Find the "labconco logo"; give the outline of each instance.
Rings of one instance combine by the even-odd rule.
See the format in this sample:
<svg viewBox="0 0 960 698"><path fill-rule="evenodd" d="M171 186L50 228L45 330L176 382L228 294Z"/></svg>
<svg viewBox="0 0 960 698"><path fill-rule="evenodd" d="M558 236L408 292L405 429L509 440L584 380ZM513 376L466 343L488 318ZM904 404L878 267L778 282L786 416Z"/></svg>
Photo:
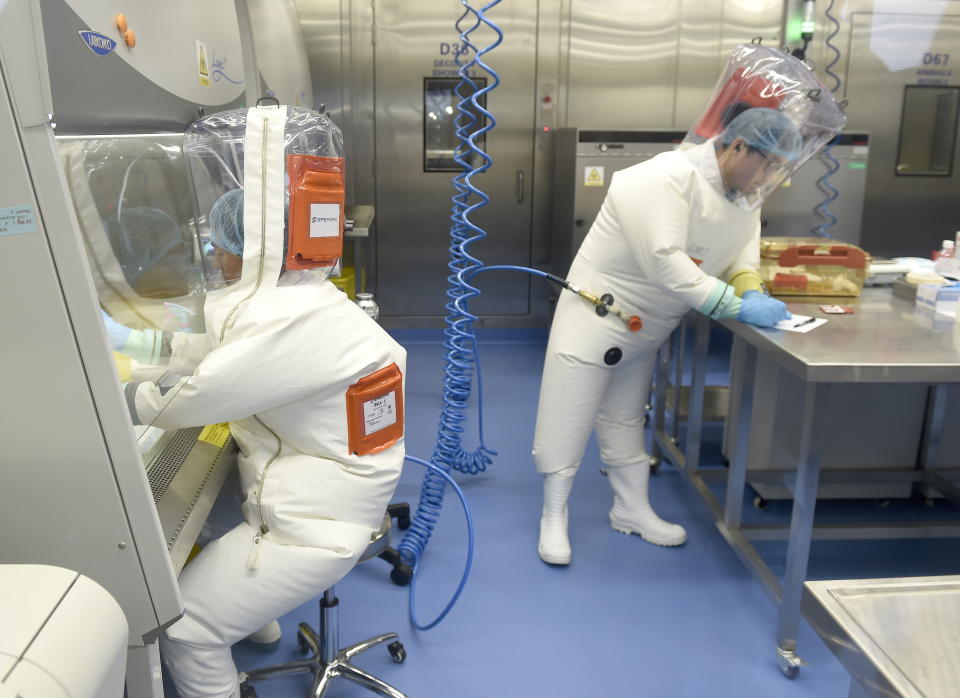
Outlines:
<svg viewBox="0 0 960 698"><path fill-rule="evenodd" d="M105 56L113 52L117 44L114 40L100 33L87 30L82 30L79 34L83 42L96 54L100 56Z"/></svg>

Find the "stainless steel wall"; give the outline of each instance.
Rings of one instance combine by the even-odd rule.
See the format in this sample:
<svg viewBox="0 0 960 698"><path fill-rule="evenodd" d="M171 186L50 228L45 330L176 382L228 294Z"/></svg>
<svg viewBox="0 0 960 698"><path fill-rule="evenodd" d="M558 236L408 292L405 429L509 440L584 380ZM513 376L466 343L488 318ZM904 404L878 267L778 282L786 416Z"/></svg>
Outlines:
<svg viewBox="0 0 960 698"><path fill-rule="evenodd" d="M729 52L737 45L758 36L767 44L780 45L784 6L782 0L687 0L672 2L653 0L568 0L562 27L565 68L563 78L565 115L562 126L618 128L660 127L687 128L698 117L707 100Z"/></svg>
<svg viewBox="0 0 960 698"><path fill-rule="evenodd" d="M960 62L960 3L955 0L913 0L907 3L888 0L836 0L834 13L841 25L834 43L842 54L834 70L843 79L839 93L849 99L847 129L871 133L870 162L867 178L861 245L875 254L927 256L960 227L960 153L954 151L952 177L897 176L896 167L905 85L926 84L960 85L960 71L952 67L952 61ZM831 56L824 46L829 27L824 16L824 3L818 3L818 18L812 53L821 74ZM948 61L945 65L926 64L937 54Z"/></svg>
<svg viewBox="0 0 960 698"><path fill-rule="evenodd" d="M656 0L541 0L537 3L503 4L491 10L490 17L508 26L507 42L488 57L505 81L489 102L500 123L487 139L490 149L501 151L502 173L488 177L486 185L503 189L487 214L489 259L547 267L552 263L551 224L554 129L566 126L648 126L685 128L698 116L731 47L757 36L778 45L784 10L781 0L689 0L667 3ZM456 40L453 24L462 7L453 0L435 0L415 8L377 0L295 0L308 52L315 102L324 103L345 134L348 162L348 200L379 205L372 244L385 323L406 326L438 325L443 311L442 280L447 254L444 238L450 207L446 186L420 171L422 77L430 77L432 64L425 60L439 42ZM478 304L488 325L542 325L547 321L549 288L537 281L503 278L493 284L504 292ZM516 170L524 171L524 202L517 208Z"/></svg>
<svg viewBox="0 0 960 698"><path fill-rule="evenodd" d="M534 60L532 77L515 65L520 54L493 51L488 58L492 66L512 80L508 110L530 114L523 123L489 136L491 146L507 138L532 153L530 235L508 241L535 266L551 265L554 134L556 128L668 128L685 130L698 116L732 47L759 35L767 45L783 45L790 15L801 6L794 0L541 0L523 6L531 13L523 39ZM861 243L875 254L926 254L960 225L957 178L904 178L894 173L904 85L930 78L921 74L925 52L950 54L960 62L960 0L835 0L835 12L842 24L837 40L842 56L837 70L845 79L840 93L850 99L848 130L872 135ZM383 70L428 74L415 47L453 36L452 19L460 5L453 0L434 0L421 21L385 0L295 0L303 27L317 102L324 102L344 131L350 160L348 197L355 203L371 203L400 192L411 197L408 169L417 163L377 168L385 146L407 139L419 148L420 129L397 116L420 98L421 86L411 81L401 88ZM439 315L425 315L416 295L423 292L421 268L442 265L448 252L433 239L417 246L417 265L391 256L378 262L390 283L377 291L391 296L386 322L404 325L439 322ZM419 232L386 214L377 221L374 252L391 248L387 241L420 241ZM816 34L809 53L821 74L826 61L824 3L818 3ZM527 324L542 324L547 314L543 301L548 293L536 282L530 286ZM442 227L449 213L449 203L438 199L436 204L421 200L424 216L435 216ZM377 67L377 37L392 43L390 61ZM491 10L493 20L515 14L505 3ZM899 53L906 63L890 65L887 53ZM948 85L959 84L950 69L941 79ZM495 200L492 205L506 207L510 202ZM402 37L397 33L396 21L403 25ZM817 161L806 167L824 169ZM393 103L405 99L407 108Z"/></svg>

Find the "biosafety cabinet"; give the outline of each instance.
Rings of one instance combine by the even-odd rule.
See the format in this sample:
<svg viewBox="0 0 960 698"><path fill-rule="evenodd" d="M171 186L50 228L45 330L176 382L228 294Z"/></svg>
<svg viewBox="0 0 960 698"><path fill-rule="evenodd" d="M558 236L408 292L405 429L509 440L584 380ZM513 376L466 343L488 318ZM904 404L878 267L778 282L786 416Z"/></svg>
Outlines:
<svg viewBox="0 0 960 698"><path fill-rule="evenodd" d="M196 236L207 215L198 209L180 147L184 131L199 115L244 106L267 91L292 104L312 102L312 88L293 2L229 0L109 3L102 0L11 0L0 3L0 216L0 306L4 319L0 372L4 398L0 408L0 471L4 480L0 524L0 562L56 565L78 572L102 585L119 602L130 628L127 683L129 696L162 696L156 640L161 629L176 621L183 611L176 579L235 458L235 448L224 425L209 425L169 432L146 426L133 428L121 389L131 363L113 352L129 331L149 341L139 348L145 365L162 357L170 335L203 332L203 254ZM254 45L250 21L261 27Z"/></svg>

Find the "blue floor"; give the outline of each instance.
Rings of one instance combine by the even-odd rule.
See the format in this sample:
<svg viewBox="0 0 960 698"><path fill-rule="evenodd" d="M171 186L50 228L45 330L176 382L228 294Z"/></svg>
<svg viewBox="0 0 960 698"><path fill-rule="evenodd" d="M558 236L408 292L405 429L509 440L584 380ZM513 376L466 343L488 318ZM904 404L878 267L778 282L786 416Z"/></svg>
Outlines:
<svg viewBox="0 0 960 698"><path fill-rule="evenodd" d="M409 655L404 664L394 664L385 649L375 649L355 662L414 698L446 698L624 696L847 697L848 674L809 627L801 629L799 651L808 664L794 682L781 676L774 659L775 611L761 589L720 536L700 499L677 472L666 466L652 482L652 500L662 517L685 525L690 541L680 549L659 548L611 530L606 519L611 497L594 444L589 447L571 499L572 564L565 569L544 565L536 555L541 486L529 454L545 343L543 337L502 338L481 343L489 446L500 452L491 469L481 476L460 476L478 528L474 572L459 604L439 627L426 633L413 630L407 619L408 590L390 584L388 564L375 559L358 566L339 585L342 646L387 631L398 631ZM920 575L955 572L960 546L954 541L814 543L810 575L816 578ZM412 333L397 335L408 349L407 398L407 449L409 454L430 458L439 410L442 351L436 334ZM457 499L449 492L443 515L424 558L419 583L419 613L422 621L440 611L457 583L465 555L465 527ZM241 670L298 658L295 635L298 622L316 624L317 606L312 602L281 618L285 639L273 654L260 654L241 644L233 652ZM302 676L279 678L257 685L260 698L306 696L310 680ZM857 517L864 518L924 508L920 502L894 503L885 510L868 501L852 506ZM409 464L394 500L417 503L422 470ZM790 506L775 503L764 513L745 508L749 518L770 521L787 521ZM369 696L370 692L341 680L326 694L332 698ZM706 462L720 465L719 428L707 429ZM761 549L775 572L782 573L784 545L770 544ZM947 504L937 504L929 515L950 514ZM824 510L842 516L843 505L830 504Z"/></svg>

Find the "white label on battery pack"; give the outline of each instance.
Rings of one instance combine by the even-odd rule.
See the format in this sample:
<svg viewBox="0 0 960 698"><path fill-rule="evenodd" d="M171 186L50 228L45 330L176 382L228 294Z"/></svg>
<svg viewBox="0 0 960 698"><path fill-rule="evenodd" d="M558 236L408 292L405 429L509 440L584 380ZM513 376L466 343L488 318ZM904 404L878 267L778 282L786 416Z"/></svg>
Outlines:
<svg viewBox="0 0 960 698"><path fill-rule="evenodd" d="M363 403L364 421L364 432L366 436L397 423L396 404L396 391L391 392Z"/></svg>
<svg viewBox="0 0 960 698"><path fill-rule="evenodd" d="M337 204L325 203L312 203L310 207L310 238L327 237L335 237L339 235L340 229L340 206Z"/></svg>

